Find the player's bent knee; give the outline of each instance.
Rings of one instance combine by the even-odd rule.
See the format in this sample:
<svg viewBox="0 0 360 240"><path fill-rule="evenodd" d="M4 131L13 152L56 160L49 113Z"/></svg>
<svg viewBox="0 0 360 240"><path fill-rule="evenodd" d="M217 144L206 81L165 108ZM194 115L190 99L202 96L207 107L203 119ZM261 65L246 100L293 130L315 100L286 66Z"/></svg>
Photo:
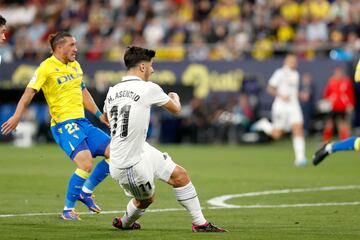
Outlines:
<svg viewBox="0 0 360 240"><path fill-rule="evenodd" d="M277 132L272 135L273 139L277 140L281 138L282 136L282 134Z"/></svg>
<svg viewBox="0 0 360 240"><path fill-rule="evenodd" d="M293 135L296 136L303 136L303 125L299 124L295 124L297 125L294 125L293 130Z"/></svg>
<svg viewBox="0 0 360 240"><path fill-rule="evenodd" d="M91 163L87 164L86 164L82 166L82 169L85 171L90 173L92 170L93 164Z"/></svg>
<svg viewBox="0 0 360 240"><path fill-rule="evenodd" d="M85 151L81 151L77 153L73 160L76 163L77 167L87 172L91 172L93 165L93 159L91 154L90 151L86 150Z"/></svg>
<svg viewBox="0 0 360 240"><path fill-rule="evenodd" d="M186 171L183 167L179 166L177 166L174 170L171 176L169 183L171 185L174 187L180 187L184 186L189 183L190 179Z"/></svg>
<svg viewBox="0 0 360 240"><path fill-rule="evenodd" d="M93 163L92 159L91 161L86 161L82 160L84 161L75 161L77 165L77 167L89 173L90 173L93 167Z"/></svg>

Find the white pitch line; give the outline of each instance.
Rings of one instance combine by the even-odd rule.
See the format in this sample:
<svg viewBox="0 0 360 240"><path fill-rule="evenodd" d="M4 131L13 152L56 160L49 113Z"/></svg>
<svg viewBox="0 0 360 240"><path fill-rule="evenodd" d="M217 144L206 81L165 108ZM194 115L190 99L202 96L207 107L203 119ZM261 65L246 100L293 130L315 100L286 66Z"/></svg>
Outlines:
<svg viewBox="0 0 360 240"><path fill-rule="evenodd" d="M343 190L360 189L360 185L348 185L346 186L334 186L314 188L292 189L275 190L259 192L241 193L243 194L224 195L219 197L213 198L207 201L213 207L202 208L205 209L236 209L241 208L246 209L269 208L293 208L310 207L333 206L345 206L360 205L360 201L350 202L344 202L322 203L309 203L289 204L267 205L238 205L226 204L225 201L233 198L248 197L259 196L263 195L295 193L304 192L329 191L339 190ZM22 217L41 216L49 216L53 215L56 216L60 213L20 213L18 214L0 214L0 218ZM164 209L150 209L146 211L152 213L163 212L184 211L184 208L168 208ZM115 214L124 213L124 211L103 211L99 214ZM78 214L85 215L92 215L96 213L91 212L81 212Z"/></svg>
<svg viewBox="0 0 360 240"><path fill-rule="evenodd" d="M274 208L279 207L279 208L290 207L298 207L321 206L332 206L333 204L340 205L359 205L359 202L341 203L314 203L292 204L268 205L245 205L245 206L229 204L225 203L225 201L235 198L248 197L261 196L268 195L285 194L292 193L311 192L328 191L341 190L345 190L360 189L360 185L348 185L344 186L332 186L313 188L288 189L274 190L265 191L257 192L250 192L246 193L238 194L225 195L213 198L207 201L210 205L217 207L226 208L270 208L270 207Z"/></svg>
<svg viewBox="0 0 360 240"><path fill-rule="evenodd" d="M60 215L59 211L58 213L29 213L11 214L2 214L1 213L0 218L21 217L38 216L39 216ZM153 213L160 212L166 212L179 211L183 211L186 209L182 208L168 208L166 209L149 209L145 212L155 212ZM126 211L103 211L99 214L116 214L123 213ZM80 215L96 215L96 213L92 212L79 212Z"/></svg>
<svg viewBox="0 0 360 240"><path fill-rule="evenodd" d="M248 209L267 208L295 208L312 207L331 206L349 206L360 205L360 202L356 201L354 202L343 202L323 203L306 203L292 204L288 204L268 205L261 204L253 205L234 205L231 207L211 207L208 209Z"/></svg>

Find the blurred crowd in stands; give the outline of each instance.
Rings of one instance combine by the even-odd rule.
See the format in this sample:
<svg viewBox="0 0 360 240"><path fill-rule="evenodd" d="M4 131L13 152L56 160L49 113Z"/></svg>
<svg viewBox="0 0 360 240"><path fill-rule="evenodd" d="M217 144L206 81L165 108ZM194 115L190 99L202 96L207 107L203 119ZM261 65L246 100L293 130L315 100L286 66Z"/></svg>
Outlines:
<svg viewBox="0 0 360 240"><path fill-rule="evenodd" d="M51 0L1 0L0 5L0 13L8 19L7 43L0 51L5 61L42 58L49 52L47 41L49 34L61 30L69 31L78 40L79 57L91 60L102 60L120 61L124 48L132 43L158 49L157 59L172 60L229 60L243 58L252 58L263 60L290 50L296 52L300 58L309 59L317 57L329 57L340 60L351 60L360 49L360 0L354 0L65 0L61 1Z"/></svg>
<svg viewBox="0 0 360 240"><path fill-rule="evenodd" d="M295 52L300 59L328 58L345 61L354 61L360 54L360 0L61 0L0 0L0 12L7 20L7 40L5 45L0 48L0 54L4 62L12 62L18 60L42 60L50 51L47 41L49 35L60 30L68 31L77 39L78 59L121 61L124 49L129 45L140 45L158 50L156 60L173 61L189 60L193 61L251 59L263 60L282 55L289 51ZM228 95L224 98L212 96L206 99L195 98L185 103L181 116L177 118L157 113L153 114L153 127L149 135L162 142L186 142L199 143L222 142L241 142L245 133L249 132L250 126L259 116L258 92L251 94L243 92L235 95ZM313 117L315 106L311 75L307 73L302 76L302 82L300 95L305 119L305 129L309 132L311 128L309 119ZM51 140L48 130L48 113L38 131L45 133L46 140ZM4 111L14 107L3 105ZM41 113L45 111L40 104Z"/></svg>
<svg viewBox="0 0 360 240"><path fill-rule="evenodd" d="M181 132L180 137L180 142L203 143L237 143L242 141L242 135L246 132L248 132L251 125L256 117L257 111L257 101L256 96L250 96L245 93L236 96L229 95L226 99L222 99L215 95L206 101L202 99L194 98L189 104L185 105L181 118L180 125Z"/></svg>

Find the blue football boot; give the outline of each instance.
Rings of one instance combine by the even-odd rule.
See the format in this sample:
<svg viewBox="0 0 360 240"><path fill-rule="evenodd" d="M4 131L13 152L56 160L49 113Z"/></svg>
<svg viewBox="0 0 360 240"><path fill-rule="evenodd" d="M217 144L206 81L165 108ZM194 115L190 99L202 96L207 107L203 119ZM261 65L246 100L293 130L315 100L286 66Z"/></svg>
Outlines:
<svg viewBox="0 0 360 240"><path fill-rule="evenodd" d="M82 190L81 193L79 195L78 200L85 204L88 208L91 211L96 213L100 213L101 211L101 209L94 201L95 196L91 194L84 193Z"/></svg>
<svg viewBox="0 0 360 240"><path fill-rule="evenodd" d="M81 220L81 218L80 218L78 213L73 209L68 209L70 210L63 210L63 211L59 216L61 219L66 220L70 220L74 221Z"/></svg>

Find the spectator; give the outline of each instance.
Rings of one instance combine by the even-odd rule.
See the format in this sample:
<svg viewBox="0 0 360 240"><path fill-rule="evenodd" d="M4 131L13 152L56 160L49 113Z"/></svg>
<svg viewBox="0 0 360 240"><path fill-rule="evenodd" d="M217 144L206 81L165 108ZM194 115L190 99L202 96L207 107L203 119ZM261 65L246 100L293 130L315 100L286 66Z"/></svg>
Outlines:
<svg viewBox="0 0 360 240"><path fill-rule="evenodd" d="M149 21L145 27L144 30L144 35L146 42L149 46L158 46L161 42L165 35L165 30L162 26L160 20L155 18L151 18L153 19L149 19Z"/></svg>
<svg viewBox="0 0 360 240"><path fill-rule="evenodd" d="M253 109L249 102L249 96L245 93L241 93L238 98L238 100L237 104L233 107L233 111L234 117L232 122L235 124L236 128L237 136L237 140L240 140L240 135L248 130L250 126L250 123L252 123L254 119L255 114Z"/></svg>
<svg viewBox="0 0 360 240"><path fill-rule="evenodd" d="M202 36L200 35L193 35L192 42L192 43L188 49L188 56L189 60L194 61L203 61L207 59L208 59L209 54L210 50L209 46L206 44Z"/></svg>
<svg viewBox="0 0 360 240"><path fill-rule="evenodd" d="M333 44L334 48L331 50L329 55L331 59L339 61L351 61L353 57L352 47L353 48L355 48L355 45L351 47L347 45L344 45L343 42L344 38L342 33L339 31L336 30L331 33L332 46Z"/></svg>
<svg viewBox="0 0 360 240"><path fill-rule="evenodd" d="M211 11L212 7L212 5L210 1L208 0L200 0L195 6L195 15L194 17L196 21L200 22L206 19Z"/></svg>
<svg viewBox="0 0 360 240"><path fill-rule="evenodd" d="M331 103L331 111L326 118L323 133L323 141L328 142L332 139L333 133L334 124L336 123L339 136L341 140L348 138L350 135L350 124L348 116L350 115L354 107L354 93L353 89L352 84L349 77L344 74L344 70L339 67L335 68L334 73L329 79L324 91L323 97Z"/></svg>
<svg viewBox="0 0 360 240"><path fill-rule="evenodd" d="M281 14L286 20L288 22L291 24L295 24L299 21L300 13L300 7L298 3L296 1L292 0L286 0L280 9Z"/></svg>
<svg viewBox="0 0 360 240"><path fill-rule="evenodd" d="M184 119L182 123L182 142L201 143L206 143L208 139L207 135L209 126L207 118L208 112L206 107L204 104L203 100L198 98L193 98L188 106L184 106L184 110L186 109L187 114Z"/></svg>
<svg viewBox="0 0 360 240"><path fill-rule="evenodd" d="M343 21L346 21L346 19L349 15L350 7L350 3L346 0L336 0L332 3L331 7L330 12L331 10L331 17L332 19L339 18Z"/></svg>
<svg viewBox="0 0 360 240"><path fill-rule="evenodd" d="M315 44L322 43L326 42L328 39L328 31L327 27L326 22L321 19L317 17L312 17L312 18L311 22L307 25L306 31L307 35L307 40L311 43Z"/></svg>

